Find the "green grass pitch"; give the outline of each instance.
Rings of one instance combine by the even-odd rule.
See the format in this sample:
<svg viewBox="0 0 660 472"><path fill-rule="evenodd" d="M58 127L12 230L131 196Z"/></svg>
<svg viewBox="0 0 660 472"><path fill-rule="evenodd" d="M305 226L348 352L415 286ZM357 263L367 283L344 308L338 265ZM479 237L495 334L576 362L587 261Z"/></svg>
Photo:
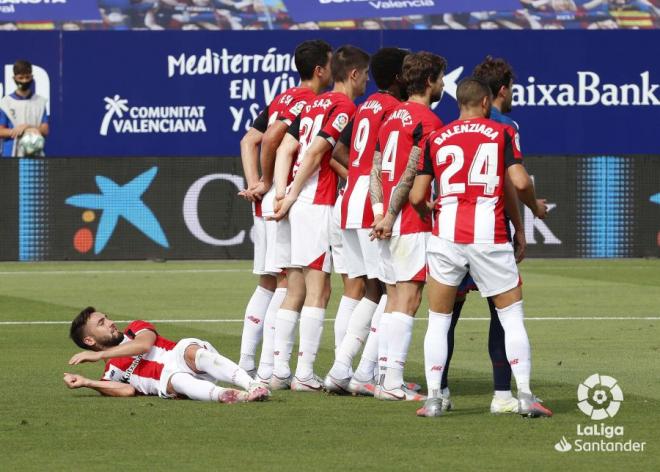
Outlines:
<svg viewBox="0 0 660 472"><path fill-rule="evenodd" d="M104 398L92 391L69 391L62 382L62 373L69 370L97 378L103 365L90 364L69 368L66 361L78 349L67 339L68 324L10 324L6 322L50 321L69 322L82 307L92 304L118 321L140 318L156 321L161 334L168 338L197 337L209 340L226 356L238 359L243 310L256 282L248 262L149 262L0 264L0 469L5 470L421 470L660 470L660 390L658 365L660 360L660 269L659 260L527 260L522 266L527 324L533 350L532 387L555 413L552 419L527 420L517 416L493 416L488 413L492 384L487 348L487 320L487 307L477 294L471 294L456 332L456 347L449 380L456 410L439 419L415 418L416 403L382 403L371 399L276 391L269 403L226 405L187 401L167 401L152 397L124 399ZM557 452L553 446L563 437L575 441L577 425L595 424L576 407L577 385L594 372L616 377L626 397L617 416L603 423L625 427L624 440L646 442L645 452ZM405 376L424 385L422 344L427 321L417 321ZM332 362L332 322L326 322L316 371L324 376ZM333 318L342 287L336 277L327 318ZM232 320L228 322L188 322L184 320ZM418 315L426 317L425 302ZM532 320L541 317L562 319Z"/></svg>

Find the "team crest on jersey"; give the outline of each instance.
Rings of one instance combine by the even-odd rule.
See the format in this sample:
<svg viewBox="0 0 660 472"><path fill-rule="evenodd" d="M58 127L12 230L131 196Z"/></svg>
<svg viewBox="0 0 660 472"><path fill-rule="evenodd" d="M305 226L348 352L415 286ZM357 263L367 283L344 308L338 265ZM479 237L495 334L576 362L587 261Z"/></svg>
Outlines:
<svg viewBox="0 0 660 472"><path fill-rule="evenodd" d="M335 119L332 124L332 127L338 131L338 132L342 132L348 123L349 119L348 115L345 113L340 113Z"/></svg>

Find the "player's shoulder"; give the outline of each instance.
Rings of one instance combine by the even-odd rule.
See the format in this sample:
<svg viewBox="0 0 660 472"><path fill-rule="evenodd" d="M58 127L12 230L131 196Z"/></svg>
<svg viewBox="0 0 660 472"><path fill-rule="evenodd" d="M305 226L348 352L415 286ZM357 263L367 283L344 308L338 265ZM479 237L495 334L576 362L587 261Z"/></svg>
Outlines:
<svg viewBox="0 0 660 472"><path fill-rule="evenodd" d="M139 332L146 330L156 332L156 328L153 324L143 320L134 320L128 324L123 333L133 339Z"/></svg>
<svg viewBox="0 0 660 472"><path fill-rule="evenodd" d="M510 126L517 132L519 131L519 127L518 123L508 116L504 114L494 107L492 107L491 112L490 119L499 123Z"/></svg>

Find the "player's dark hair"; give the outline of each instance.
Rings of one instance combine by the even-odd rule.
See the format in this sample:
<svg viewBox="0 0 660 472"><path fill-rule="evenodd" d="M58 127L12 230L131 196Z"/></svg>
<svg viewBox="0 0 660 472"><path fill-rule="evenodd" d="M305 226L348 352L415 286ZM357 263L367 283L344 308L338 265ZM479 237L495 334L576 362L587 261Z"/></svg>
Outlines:
<svg viewBox="0 0 660 472"><path fill-rule="evenodd" d="M32 72L32 66L30 62L26 60L18 60L14 63L13 67L13 71L14 75L29 74L33 73Z"/></svg>
<svg viewBox="0 0 660 472"><path fill-rule="evenodd" d="M492 95L491 90L485 82L475 77L466 77L459 82L456 93L456 99L460 108L477 106L480 104L484 97L491 97Z"/></svg>
<svg viewBox="0 0 660 472"><path fill-rule="evenodd" d="M84 328L91 315L97 310L93 307L89 306L82 310L74 319L71 324L70 329L70 337L78 347L88 350L92 350L92 348L83 342L84 334Z"/></svg>
<svg viewBox="0 0 660 472"><path fill-rule="evenodd" d="M388 90L396 80L397 76L401 76L404 58L409 54L409 51L399 48L390 47L380 48L371 58L370 65L370 71L373 79L377 86L381 90Z"/></svg>
<svg viewBox="0 0 660 472"><path fill-rule="evenodd" d="M316 66L325 67L328 62L328 53L332 53L332 47L326 42L322 40L308 40L299 44L296 48L294 54L294 59L296 67L302 80L309 80L313 78L314 73Z"/></svg>
<svg viewBox="0 0 660 472"><path fill-rule="evenodd" d="M402 75L402 79L406 86L408 95L423 94L426 90L429 81L434 82L438 79L439 75L444 72L447 64L446 59L438 55L424 51L413 53L406 56L403 63Z"/></svg>
<svg viewBox="0 0 660 472"><path fill-rule="evenodd" d="M482 63L478 64L474 69L473 73L473 77L479 79L488 85L494 97L496 97L502 86L509 87L511 83L511 81L515 79L515 74L510 64L502 58L494 58L490 56L487 56Z"/></svg>
<svg viewBox="0 0 660 472"><path fill-rule="evenodd" d="M366 69L369 65L370 56L365 51L357 47L350 45L345 45L340 47L334 52L331 63L331 69L333 80L336 82L343 82L347 80L351 71L355 69Z"/></svg>

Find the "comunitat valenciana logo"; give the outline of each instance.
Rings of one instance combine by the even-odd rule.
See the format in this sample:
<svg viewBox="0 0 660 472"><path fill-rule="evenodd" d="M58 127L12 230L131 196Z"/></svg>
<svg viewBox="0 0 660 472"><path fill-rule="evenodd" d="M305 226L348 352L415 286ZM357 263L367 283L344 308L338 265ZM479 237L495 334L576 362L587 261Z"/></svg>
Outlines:
<svg viewBox="0 0 660 472"><path fill-rule="evenodd" d="M130 106L128 100L117 94L112 97L105 97L105 114L101 123L99 134L106 137L112 131L117 134L152 133L198 133L207 131L205 119L206 106L198 105L152 106Z"/></svg>
<svg viewBox="0 0 660 472"><path fill-rule="evenodd" d="M572 452L644 452L646 443L630 439L626 440L624 426L608 424L599 421L613 418L618 413L624 398L623 392L616 379L610 376L595 373L580 383L577 390L578 401L577 405L580 411L595 422L587 424L577 424L575 441L563 436L554 446L555 450L562 453Z"/></svg>

